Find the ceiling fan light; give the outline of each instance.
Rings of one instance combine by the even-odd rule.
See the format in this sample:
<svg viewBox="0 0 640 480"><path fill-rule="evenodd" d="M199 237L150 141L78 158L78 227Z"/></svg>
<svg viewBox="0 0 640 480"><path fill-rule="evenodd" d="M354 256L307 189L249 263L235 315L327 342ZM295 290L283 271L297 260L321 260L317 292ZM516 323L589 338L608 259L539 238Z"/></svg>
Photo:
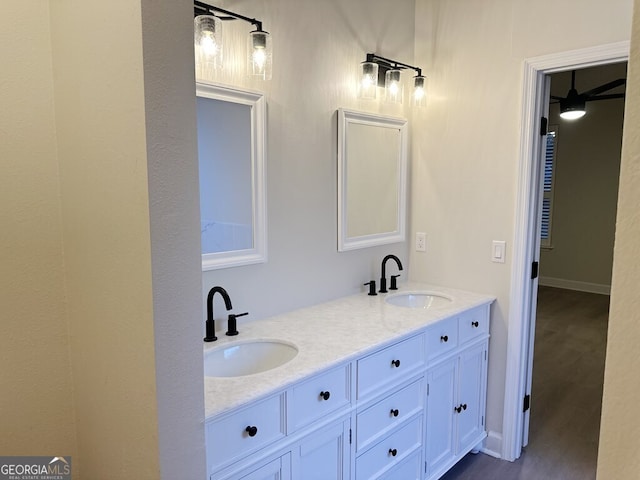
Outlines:
<svg viewBox="0 0 640 480"><path fill-rule="evenodd" d="M568 120L574 120L578 119L582 117L586 114L585 102L584 98L582 98L576 95L576 96L569 95L564 101L562 99L560 102L560 114L561 118Z"/></svg>

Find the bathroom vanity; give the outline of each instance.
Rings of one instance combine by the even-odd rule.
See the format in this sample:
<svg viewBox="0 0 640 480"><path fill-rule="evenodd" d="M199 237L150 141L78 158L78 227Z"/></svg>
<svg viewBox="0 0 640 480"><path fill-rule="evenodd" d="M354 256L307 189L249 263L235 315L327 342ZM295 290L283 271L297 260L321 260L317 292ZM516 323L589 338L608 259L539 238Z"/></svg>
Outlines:
<svg viewBox="0 0 640 480"><path fill-rule="evenodd" d="M356 295L241 326L239 337L226 338L205 347L205 361L225 363L224 352L239 348L273 348L276 356L283 352L282 365L259 373L239 376L231 370L222 373L228 377L205 376L207 470L210 480L286 480L375 479L430 480L439 478L467 453L480 445L485 436L485 407L490 309L493 297L420 284L403 284L398 292L374 296ZM216 365L204 367L208 375L215 375ZM248 368L265 368L266 363Z"/></svg>

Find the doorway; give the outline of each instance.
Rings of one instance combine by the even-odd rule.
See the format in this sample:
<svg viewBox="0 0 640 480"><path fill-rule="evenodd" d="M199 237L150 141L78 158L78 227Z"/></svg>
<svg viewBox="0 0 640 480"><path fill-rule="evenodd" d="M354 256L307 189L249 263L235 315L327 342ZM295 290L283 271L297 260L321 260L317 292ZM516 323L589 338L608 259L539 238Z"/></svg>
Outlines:
<svg viewBox="0 0 640 480"><path fill-rule="evenodd" d="M510 306L507 369L503 426L503 445L502 458L513 461L519 457L528 438L529 422L529 411L526 406L531 389L531 376L533 361L538 284L537 268L540 257L540 239L543 171L541 163L544 147L543 141L545 137L540 135L542 120L548 114L549 75L557 72L628 61L629 41L525 60L523 110L519 181L514 242L514 259L512 273L512 289Z"/></svg>
<svg viewBox="0 0 640 480"><path fill-rule="evenodd" d="M595 478L604 374L609 301L620 167L626 74L626 63L619 63L549 74L551 95L548 132L542 162L544 166L542 177L543 203L540 233L540 251L539 286L537 292L531 399L530 431L524 430L523 446L530 444L527 455L542 455L557 473L560 467L565 471L564 478L580 474L582 478ZM573 88L587 99L584 116L573 120L560 117L562 101L567 108L567 97Z"/></svg>

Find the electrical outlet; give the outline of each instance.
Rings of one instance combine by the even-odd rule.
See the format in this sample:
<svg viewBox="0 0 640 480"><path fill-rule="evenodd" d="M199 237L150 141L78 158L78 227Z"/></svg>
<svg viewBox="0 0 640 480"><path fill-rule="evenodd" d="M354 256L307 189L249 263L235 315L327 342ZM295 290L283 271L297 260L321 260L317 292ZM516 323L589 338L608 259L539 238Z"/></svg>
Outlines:
<svg viewBox="0 0 640 480"><path fill-rule="evenodd" d="M426 234L423 232L418 232L416 233L415 244L415 250L418 251L425 252L426 250Z"/></svg>

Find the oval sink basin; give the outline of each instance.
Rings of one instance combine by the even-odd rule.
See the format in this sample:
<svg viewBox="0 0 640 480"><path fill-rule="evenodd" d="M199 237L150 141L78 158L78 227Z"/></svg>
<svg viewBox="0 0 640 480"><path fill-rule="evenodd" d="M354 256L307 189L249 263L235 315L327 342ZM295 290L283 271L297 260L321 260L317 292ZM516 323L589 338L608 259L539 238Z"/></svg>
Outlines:
<svg viewBox="0 0 640 480"><path fill-rule="evenodd" d="M385 300L386 303L397 306L409 308L414 308L431 309L445 306L453 300L452 298L438 293L430 292L409 292L388 296Z"/></svg>
<svg viewBox="0 0 640 480"><path fill-rule="evenodd" d="M297 355L298 349L292 344L275 340L265 340L263 341L250 341L228 345L205 352L204 361L204 375L210 377L233 377L249 375L267 371L287 363Z"/></svg>

